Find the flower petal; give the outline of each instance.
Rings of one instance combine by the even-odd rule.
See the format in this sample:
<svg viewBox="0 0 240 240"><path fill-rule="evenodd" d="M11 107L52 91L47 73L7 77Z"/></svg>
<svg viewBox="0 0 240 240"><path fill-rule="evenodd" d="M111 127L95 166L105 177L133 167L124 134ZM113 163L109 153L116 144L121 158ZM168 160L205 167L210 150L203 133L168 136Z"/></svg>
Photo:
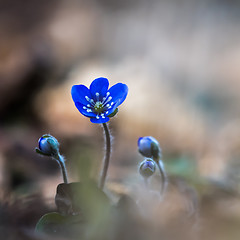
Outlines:
<svg viewBox="0 0 240 240"><path fill-rule="evenodd" d="M73 85L71 91L72 98L75 103L78 102L84 105L90 104L89 103L86 99L85 96L89 97L90 99L91 97L91 95L89 90L86 86L82 85Z"/></svg>
<svg viewBox="0 0 240 240"><path fill-rule="evenodd" d="M96 79L91 83L90 87L90 91L92 98L96 101L98 101L100 98L100 102L104 96L105 97L109 86L109 82L107 78L105 78L101 77ZM97 98L96 93L99 93L99 99Z"/></svg>
<svg viewBox="0 0 240 240"><path fill-rule="evenodd" d="M110 119L107 117L104 118L100 117L99 119L95 118L91 118L90 121L93 123L97 123L98 124L108 122Z"/></svg>
<svg viewBox="0 0 240 240"><path fill-rule="evenodd" d="M126 84L118 83L114 85L110 88L108 92L110 92L110 96L112 97L111 102L112 102L116 103L114 104L114 108L118 107L126 98L128 93L128 88Z"/></svg>
<svg viewBox="0 0 240 240"><path fill-rule="evenodd" d="M78 109L80 113L87 117L96 117L97 115L96 113L87 111L87 109L88 109L90 108L84 109L85 108L86 108L84 105L78 102L75 102L75 105L77 109Z"/></svg>

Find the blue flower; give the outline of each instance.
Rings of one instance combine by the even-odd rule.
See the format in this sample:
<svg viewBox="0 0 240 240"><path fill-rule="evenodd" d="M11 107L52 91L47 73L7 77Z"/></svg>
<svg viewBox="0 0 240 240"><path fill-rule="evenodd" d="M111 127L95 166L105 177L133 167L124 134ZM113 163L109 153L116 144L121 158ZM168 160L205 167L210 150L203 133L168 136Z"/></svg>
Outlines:
<svg viewBox="0 0 240 240"><path fill-rule="evenodd" d="M104 123L109 121L110 115L116 112L119 105L123 103L127 96L128 92L128 88L126 84L118 83L114 85L108 90L109 84L108 79L101 77L94 80L91 84L89 89L83 85L76 85L72 86L71 92L73 100L77 109L78 109L80 113L89 118L92 123Z"/></svg>
<svg viewBox="0 0 240 240"><path fill-rule="evenodd" d="M141 154L146 157L154 157L155 159L159 159L161 156L161 149L157 140L151 136L146 136L144 137L140 137L138 140L138 149Z"/></svg>

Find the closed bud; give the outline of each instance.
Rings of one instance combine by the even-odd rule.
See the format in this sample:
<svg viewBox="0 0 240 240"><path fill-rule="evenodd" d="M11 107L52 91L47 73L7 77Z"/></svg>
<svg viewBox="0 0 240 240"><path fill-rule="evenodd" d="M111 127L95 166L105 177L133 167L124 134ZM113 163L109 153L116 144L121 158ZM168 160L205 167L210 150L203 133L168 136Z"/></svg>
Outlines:
<svg viewBox="0 0 240 240"><path fill-rule="evenodd" d="M153 157L155 161L156 160L159 160L161 156L161 149L157 140L151 136L148 136L144 137L140 137L138 140L138 149L141 154L146 157Z"/></svg>
<svg viewBox="0 0 240 240"><path fill-rule="evenodd" d="M141 162L141 163L139 167L139 171L141 175L145 178L147 178L153 175L156 169L156 164L152 159L148 158Z"/></svg>
<svg viewBox="0 0 240 240"><path fill-rule="evenodd" d="M39 149L36 148L37 153L48 156L57 156L59 153L59 143L56 138L48 134L45 134L40 138L38 142L39 146Z"/></svg>

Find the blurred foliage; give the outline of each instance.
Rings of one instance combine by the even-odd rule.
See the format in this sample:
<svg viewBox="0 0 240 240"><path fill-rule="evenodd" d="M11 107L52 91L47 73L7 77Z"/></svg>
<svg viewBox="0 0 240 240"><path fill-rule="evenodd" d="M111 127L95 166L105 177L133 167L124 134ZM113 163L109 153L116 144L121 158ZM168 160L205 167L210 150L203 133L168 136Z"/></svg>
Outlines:
<svg viewBox="0 0 240 240"><path fill-rule="evenodd" d="M138 237L138 239L145 239L139 236L140 231L135 229L134 226L138 227L139 223L138 207L133 199L126 195L122 195L116 206L112 203L105 193L100 190L95 183L90 181L91 182L79 183L78 182L67 184L58 184L56 197L55 199L58 210L57 212L48 213L41 217L36 226L36 232L38 236L43 238L51 236L64 237L67 239L123 239L132 239L132 237Z"/></svg>

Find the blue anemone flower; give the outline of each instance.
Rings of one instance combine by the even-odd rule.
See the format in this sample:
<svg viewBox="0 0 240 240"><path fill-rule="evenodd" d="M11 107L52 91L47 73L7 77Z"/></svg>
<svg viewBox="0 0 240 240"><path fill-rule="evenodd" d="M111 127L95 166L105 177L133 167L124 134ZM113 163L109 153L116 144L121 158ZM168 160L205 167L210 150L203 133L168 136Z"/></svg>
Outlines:
<svg viewBox="0 0 240 240"><path fill-rule="evenodd" d="M80 113L89 118L92 123L104 123L109 121L110 115L114 113L119 105L123 103L126 98L128 93L128 89L127 85L122 83L118 83L114 85L108 90L109 82L107 78L100 77L94 80L91 84L89 89L83 85L76 85L72 86L71 92L73 100L77 109L78 109Z"/></svg>

